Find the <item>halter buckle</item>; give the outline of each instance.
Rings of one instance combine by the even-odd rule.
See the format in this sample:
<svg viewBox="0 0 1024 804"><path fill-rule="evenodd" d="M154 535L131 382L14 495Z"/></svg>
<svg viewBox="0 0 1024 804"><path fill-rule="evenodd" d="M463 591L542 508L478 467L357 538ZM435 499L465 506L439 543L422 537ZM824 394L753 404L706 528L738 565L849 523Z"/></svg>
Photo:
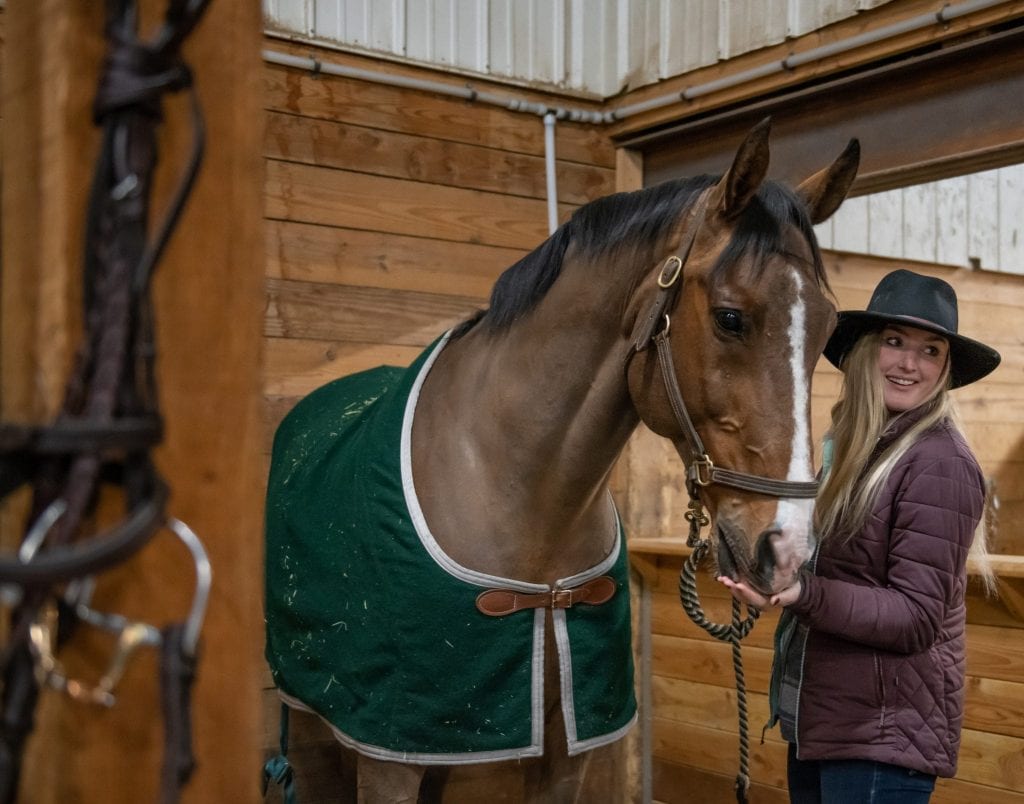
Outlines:
<svg viewBox="0 0 1024 804"><path fill-rule="evenodd" d="M694 458L691 462L691 480L698 486L705 487L711 485L714 481L712 476L715 468L713 462L706 453L699 458Z"/></svg>
<svg viewBox="0 0 1024 804"><path fill-rule="evenodd" d="M658 281L658 285L663 289L667 289L674 285L682 271L683 263L679 256L673 255L666 259L659 276Z"/></svg>

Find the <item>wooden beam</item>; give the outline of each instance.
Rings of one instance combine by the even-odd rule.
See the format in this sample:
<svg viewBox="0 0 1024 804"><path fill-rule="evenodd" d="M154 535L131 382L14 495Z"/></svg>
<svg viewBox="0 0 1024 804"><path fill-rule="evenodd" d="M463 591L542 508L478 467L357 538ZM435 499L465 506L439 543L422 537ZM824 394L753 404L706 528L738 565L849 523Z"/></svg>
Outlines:
<svg viewBox="0 0 1024 804"><path fill-rule="evenodd" d="M1024 13L1024 1L1007 0L998 5L968 14L942 25L935 24L907 32L789 69L781 70L682 102L632 116L610 126L610 134L619 141L626 143L643 132L666 129L680 120L712 117L717 110L755 106L762 98L783 95L797 86L826 83L830 76L855 72L876 63L896 61L901 55L922 50L942 50L960 41L981 38L994 29L1011 24ZM674 76L636 90L606 106L613 109L682 92L689 88L725 81L737 74L764 69L788 57L836 44L887 26L940 11L946 4L940 0L891 0L871 10L864 11L798 37Z"/></svg>
<svg viewBox="0 0 1024 804"><path fill-rule="evenodd" d="M860 139L863 155L855 195L1021 161L1024 150L1024 125L1006 100L1024 94L1024 75L1017 67L1024 52L1024 30L1017 28L873 69L734 108L718 114L691 120L627 144L645 151L645 183L652 184L682 175L724 172L739 142L752 125L770 114L773 122L771 176L794 183L833 160L852 136Z"/></svg>

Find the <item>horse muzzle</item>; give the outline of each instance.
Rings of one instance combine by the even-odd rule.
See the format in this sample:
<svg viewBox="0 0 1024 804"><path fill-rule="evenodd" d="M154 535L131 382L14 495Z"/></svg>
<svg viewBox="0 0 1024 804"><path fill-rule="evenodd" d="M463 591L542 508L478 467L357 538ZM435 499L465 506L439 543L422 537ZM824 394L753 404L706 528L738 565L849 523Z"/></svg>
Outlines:
<svg viewBox="0 0 1024 804"><path fill-rule="evenodd" d="M810 555L812 545L777 527L766 529L751 542L741 530L726 522L716 525L717 543L716 556L719 573L745 584L765 597L769 597L794 583L800 568ZM795 549L793 541L804 541L804 550Z"/></svg>

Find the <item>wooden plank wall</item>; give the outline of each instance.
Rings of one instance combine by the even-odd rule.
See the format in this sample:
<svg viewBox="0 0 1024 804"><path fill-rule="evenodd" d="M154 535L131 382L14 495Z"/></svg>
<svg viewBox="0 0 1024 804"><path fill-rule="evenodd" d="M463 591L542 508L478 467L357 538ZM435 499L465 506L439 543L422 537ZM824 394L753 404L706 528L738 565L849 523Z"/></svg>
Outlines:
<svg viewBox="0 0 1024 804"><path fill-rule="evenodd" d="M733 674L729 646L715 641L690 622L678 604L677 584L681 558L634 555L636 565L644 570L645 597L649 595L652 627L648 649L652 665L650 721L654 800L673 804L690 801L733 802L732 784L737 768L737 733ZM1024 578L1000 578L998 599L987 598L973 581L968 607L968 678L966 720L957 779L939 781L933 802L1024 803ZM1024 354L1018 329L1024 307L1024 278L917 264L913 269L940 276L955 285L960 299L960 331L996 346L1004 362L987 380L956 392L965 428L991 484L996 503L992 511L991 545L998 553L1024 554L1024 526L1020 525L1024 495L1024 410ZM662 440L642 431L629 448L624 515L632 535L682 541L685 498L678 488L682 465ZM767 687L772 653L771 638L778 615L768 612L758 623L743 649L750 703L752 800L768 803L785 801L785 745L774 730L759 744L758 736L767 715ZM825 254L832 284L842 308L864 308L879 278L902 262L830 252ZM813 412L815 438L820 440L839 387L840 374L822 359L815 376ZM729 601L717 584L705 576L698 585L710 620L729 621Z"/></svg>
<svg viewBox="0 0 1024 804"><path fill-rule="evenodd" d="M1024 206L1024 164L1013 165L861 196L847 200L833 217L815 228L820 247L913 261L978 268L1024 275L1024 239L1021 235Z"/></svg>
<svg viewBox="0 0 1024 804"><path fill-rule="evenodd" d="M266 452L275 426L298 398L333 378L384 363L404 366L445 329L484 305L497 275L548 236L541 118L437 95L265 65L263 73L266 108L266 280L264 405ZM559 122L556 139L559 202L562 219L579 204L614 191L615 153L600 129ZM351 799L351 768L327 730L309 717L293 716L290 752L304 804ZM518 800L514 777L495 784L492 767L482 766L457 772L445 801L474 801L487 789L489 801ZM264 696L267 750L274 751L277 741L278 704L267 673ZM324 51L316 56L386 70L384 62L361 63L354 58ZM282 42L270 41L267 47L282 50Z"/></svg>

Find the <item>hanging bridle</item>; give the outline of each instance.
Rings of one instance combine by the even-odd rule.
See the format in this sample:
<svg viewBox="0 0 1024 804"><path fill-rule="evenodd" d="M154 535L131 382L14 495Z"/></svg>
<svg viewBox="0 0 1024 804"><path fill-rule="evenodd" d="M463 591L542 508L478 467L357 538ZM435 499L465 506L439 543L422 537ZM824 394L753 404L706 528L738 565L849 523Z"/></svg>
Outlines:
<svg viewBox="0 0 1024 804"><path fill-rule="evenodd" d="M22 758L44 683L75 698L107 706L114 700L111 691L129 654L141 644L159 645L161 706L164 717L164 754L159 793L162 804L176 803L194 768L191 728L191 693L198 661L197 642L205 601L186 621L148 632L120 615L101 615L80 601L73 605L66 588L128 559L166 525L191 547L199 540L185 525L164 513L169 492L150 455L163 438L157 391L155 323L151 299L152 275L188 197L200 165L204 140L202 120L189 69L182 58L182 46L203 16L210 0L168 0L163 22L151 40L141 38L136 0L107 0L105 31L108 49L92 111L102 136L88 208L83 279L84 337L69 378L61 411L54 423L39 426L0 422L0 500L28 485L33 493L25 536L17 554L0 553L0 585L13 609L5 644L0 647L0 802L15 802L20 788ZM193 142L191 155L159 226L150 226L150 199L155 181L162 97L187 88L193 96ZM88 686L67 677L56 655L86 611L116 629L120 635L111 668L96 686ZM120 522L95 534L93 514L105 485L121 486L125 510Z"/></svg>
<svg viewBox="0 0 1024 804"><path fill-rule="evenodd" d="M657 277L658 291L630 352L627 362L654 342L657 350L660 370L670 405L685 442L686 486L689 497L688 509L684 516L689 524L687 543L693 550L681 569L679 589L682 606L692 621L718 640L730 642L736 682L739 725L739 772L736 779L735 790L737 801L746 804L749 785L749 746L745 683L739 642L749 633L761 612L749 606L747 619L741 619L740 602L734 597L732 601L732 620L730 624L716 624L707 619L699 603L696 586L696 570L710 549L710 542L700 536L701 529L710 523L699 494L702 488L717 484L772 497L815 498L819 482L780 480L719 467L715 465L693 423L683 399L674 365L670 338L671 316L680 295L684 269L705 216L710 192L713 188L706 189L691 208L677 253L667 257Z"/></svg>

